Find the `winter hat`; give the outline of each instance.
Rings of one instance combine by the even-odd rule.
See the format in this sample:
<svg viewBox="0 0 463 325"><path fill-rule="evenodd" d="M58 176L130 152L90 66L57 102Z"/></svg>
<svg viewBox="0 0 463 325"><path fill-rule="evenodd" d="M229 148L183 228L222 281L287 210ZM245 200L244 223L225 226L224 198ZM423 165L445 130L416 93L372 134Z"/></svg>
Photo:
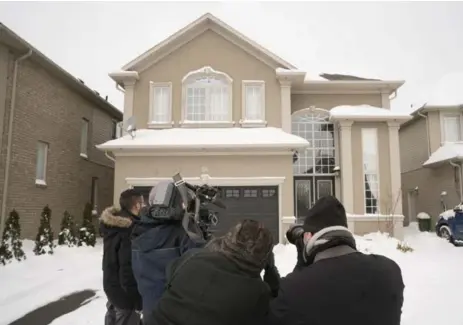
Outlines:
<svg viewBox="0 0 463 325"><path fill-rule="evenodd" d="M260 223L254 220L243 220L229 230L227 234L221 237L216 238L209 243L207 247L213 251L218 251L224 254L240 266L243 270L258 274L261 272L267 263L270 253L273 248L273 237L270 231Z"/></svg>
<svg viewBox="0 0 463 325"><path fill-rule="evenodd" d="M332 196L326 196L319 199L315 204L309 211L305 219L303 227L306 232L316 233L322 229L329 227L336 226L342 226L347 228L347 218L345 208L339 200Z"/></svg>

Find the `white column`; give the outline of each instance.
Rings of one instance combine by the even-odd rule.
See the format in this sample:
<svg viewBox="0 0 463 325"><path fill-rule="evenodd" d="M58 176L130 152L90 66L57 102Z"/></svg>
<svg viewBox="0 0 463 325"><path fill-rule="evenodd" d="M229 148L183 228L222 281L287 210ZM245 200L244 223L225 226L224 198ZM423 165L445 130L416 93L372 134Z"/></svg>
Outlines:
<svg viewBox="0 0 463 325"><path fill-rule="evenodd" d="M123 122L123 135L127 134L126 129L126 123L129 118L134 115L133 114L134 96L134 91L135 81L125 81L124 84L125 91L124 94L124 101Z"/></svg>
<svg viewBox="0 0 463 325"><path fill-rule="evenodd" d="M340 139L341 157L340 161L341 161L340 171L341 175L341 180L342 202L345 208L347 213L353 214L354 212L353 205L354 207L354 197L353 193L354 191L352 153L352 127L353 121L339 121Z"/></svg>
<svg viewBox="0 0 463 325"><path fill-rule="evenodd" d="M389 96L391 96L387 93L381 93L381 100L382 108L390 109L390 101Z"/></svg>
<svg viewBox="0 0 463 325"><path fill-rule="evenodd" d="M389 134L389 145L390 167L391 181L390 179L391 187L391 194L392 202L391 202L393 210L392 213L395 215L403 215L402 206L401 181L400 149L399 144L399 129L400 123L393 121L388 122Z"/></svg>
<svg viewBox="0 0 463 325"><path fill-rule="evenodd" d="M291 133L291 81L284 80L280 80L281 90L281 120L282 130L288 133Z"/></svg>

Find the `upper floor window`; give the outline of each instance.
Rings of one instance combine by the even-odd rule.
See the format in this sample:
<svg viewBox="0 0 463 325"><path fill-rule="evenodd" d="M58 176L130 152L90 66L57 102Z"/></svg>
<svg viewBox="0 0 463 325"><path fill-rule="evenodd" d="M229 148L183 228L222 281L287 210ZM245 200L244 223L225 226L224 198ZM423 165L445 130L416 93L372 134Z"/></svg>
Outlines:
<svg viewBox="0 0 463 325"><path fill-rule="evenodd" d="M151 127L160 126L172 126L172 85L170 82L158 83L150 82L150 112L149 123Z"/></svg>
<svg viewBox="0 0 463 325"><path fill-rule="evenodd" d="M210 67L204 67L200 69L189 73L182 79L183 87L183 123L187 124L190 123L232 123L232 79L226 74L222 72L216 71Z"/></svg>
<svg viewBox="0 0 463 325"><path fill-rule="evenodd" d="M89 122L87 119L83 118L81 122L81 129L80 154L81 156L86 158L88 153L88 140L89 126Z"/></svg>
<svg viewBox="0 0 463 325"><path fill-rule="evenodd" d="M362 142L362 157L363 163L364 185L364 197L365 201L364 206L366 214L376 214L380 213L380 189L378 148L378 136L376 128L364 128L361 130Z"/></svg>
<svg viewBox="0 0 463 325"><path fill-rule="evenodd" d="M45 142L39 141L37 144L36 168L36 184L41 185L46 185L46 172L47 168L48 150L49 145Z"/></svg>
<svg viewBox="0 0 463 325"><path fill-rule="evenodd" d="M241 123L244 125L248 124L249 125L261 124L265 125L265 83L262 81L243 81L243 93L242 114L242 118Z"/></svg>
<svg viewBox="0 0 463 325"><path fill-rule="evenodd" d="M451 114L441 114L441 134L443 143L450 142L457 142L462 140L461 133L461 117L459 113L455 113Z"/></svg>

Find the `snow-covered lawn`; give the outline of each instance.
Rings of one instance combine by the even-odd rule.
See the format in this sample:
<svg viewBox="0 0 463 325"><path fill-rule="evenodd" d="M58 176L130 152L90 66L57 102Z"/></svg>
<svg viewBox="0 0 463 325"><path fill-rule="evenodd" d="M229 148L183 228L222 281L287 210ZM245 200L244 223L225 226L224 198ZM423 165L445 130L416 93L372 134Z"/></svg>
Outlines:
<svg viewBox="0 0 463 325"><path fill-rule="evenodd" d="M7 324L40 306L44 305L74 291L89 289L97 290L98 298L75 311L53 321L52 325L68 325L103 324L106 300L102 291L102 274L101 267L102 247L100 242L95 248L82 247L78 248L57 247L54 255L37 257L32 255L32 242L26 242L25 247L28 258L25 262L9 264L5 267L0 266L0 325ZM455 247L431 233L418 233L415 226L405 229L405 242L415 250L407 253L397 250L397 241L382 234L376 233L356 238L358 246L364 252L383 254L393 259L401 266L406 286L402 320L402 325L412 325L461 324L461 301L460 296L463 291L463 283L460 279L463 269L463 247ZM292 245L275 247L276 261L283 276L292 270L296 259L296 251Z"/></svg>

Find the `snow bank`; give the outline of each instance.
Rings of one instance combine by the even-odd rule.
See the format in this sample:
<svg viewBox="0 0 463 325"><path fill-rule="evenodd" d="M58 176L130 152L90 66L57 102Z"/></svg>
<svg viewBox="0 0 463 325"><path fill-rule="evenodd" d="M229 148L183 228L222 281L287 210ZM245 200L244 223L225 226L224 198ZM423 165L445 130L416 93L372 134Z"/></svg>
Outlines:
<svg viewBox="0 0 463 325"><path fill-rule="evenodd" d="M298 136L287 133L281 129L272 127L258 128L243 128L234 127L230 128L175 128L159 130L141 129L136 131L135 139L128 135L112 140L96 147L101 149L134 148L166 149L173 148L177 149L184 148L281 148L302 148L310 145L308 141Z"/></svg>
<svg viewBox="0 0 463 325"><path fill-rule="evenodd" d="M1 288L0 293L0 324L7 324L36 308L71 292L88 288L97 290L98 298L73 312L56 319L51 325L95 325L103 323L106 299L102 290L102 273L101 269L102 249L100 242L95 248L87 247L73 248L57 247L53 256L32 256L33 242L25 242L25 249L28 259L24 262L15 262L5 267L0 267ZM411 223L409 227L404 228L405 243L415 250L405 253L396 249L399 241L379 232L355 237L359 251L369 254L382 254L396 261L401 267L405 285L405 297L401 325L412 325L461 324L461 315L457 312L442 312L443 310L458 311L461 307L460 293L463 292L463 282L455 280L460 278L463 265L462 253L463 248L455 247L432 233L420 232L416 223ZM274 249L277 267L283 276L292 271L296 262L297 253L294 245L277 245Z"/></svg>
<svg viewBox="0 0 463 325"><path fill-rule="evenodd" d="M437 163L441 163L455 159L459 160L463 160L463 142L458 142L456 143L447 143L440 147L433 153L431 155L428 160L423 163L423 166L429 166Z"/></svg>

